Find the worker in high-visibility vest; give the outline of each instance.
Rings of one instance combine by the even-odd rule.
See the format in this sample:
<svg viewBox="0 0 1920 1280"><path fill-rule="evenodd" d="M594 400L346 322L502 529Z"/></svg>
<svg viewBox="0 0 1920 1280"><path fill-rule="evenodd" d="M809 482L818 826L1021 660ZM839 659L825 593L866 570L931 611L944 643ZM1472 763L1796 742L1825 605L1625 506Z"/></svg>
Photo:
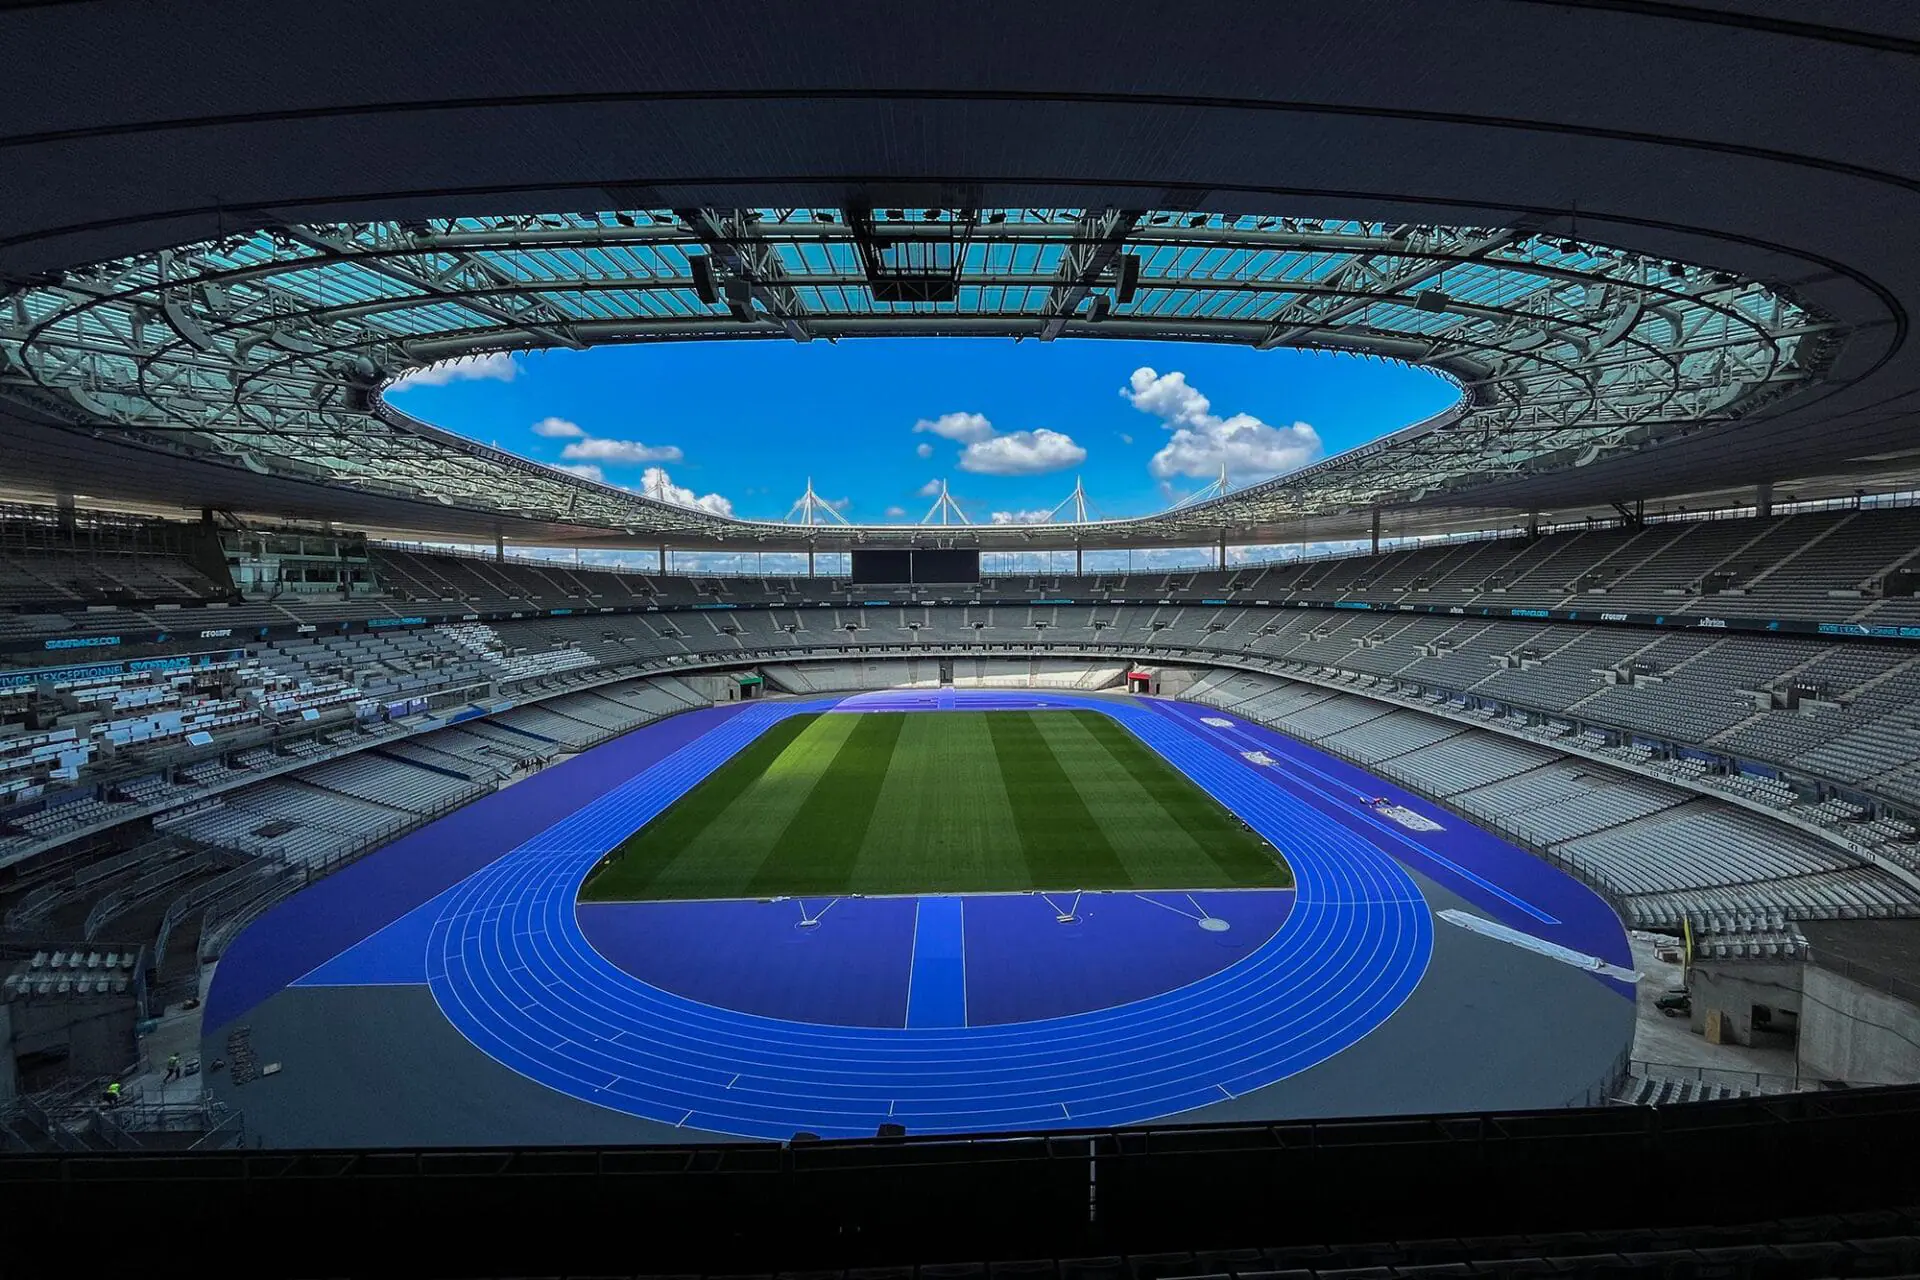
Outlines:
<svg viewBox="0 0 1920 1280"><path fill-rule="evenodd" d="M174 1052L168 1058L164 1083L170 1083L182 1077L181 1058L179 1052Z"/></svg>
<svg viewBox="0 0 1920 1280"><path fill-rule="evenodd" d="M117 1080L108 1084L106 1088L106 1100L110 1105L117 1104L120 1099L122 1086Z"/></svg>

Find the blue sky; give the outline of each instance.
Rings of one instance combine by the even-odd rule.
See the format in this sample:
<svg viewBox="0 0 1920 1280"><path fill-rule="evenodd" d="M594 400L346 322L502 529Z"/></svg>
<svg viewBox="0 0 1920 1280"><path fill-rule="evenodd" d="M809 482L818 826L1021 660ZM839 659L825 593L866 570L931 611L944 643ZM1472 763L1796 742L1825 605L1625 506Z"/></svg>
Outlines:
<svg viewBox="0 0 1920 1280"><path fill-rule="evenodd" d="M746 341L627 346L493 357L429 371L389 391L396 408L470 437L619 484L750 518L781 519L812 477L818 491L856 522L918 521L932 503L928 487L944 477L973 521L1035 519L1068 495L1078 474L1101 517L1148 514L1207 484L1225 461L1237 486L1337 453L1444 408L1456 397L1452 386L1425 371L1355 356L1182 343L914 338L826 342Z"/></svg>

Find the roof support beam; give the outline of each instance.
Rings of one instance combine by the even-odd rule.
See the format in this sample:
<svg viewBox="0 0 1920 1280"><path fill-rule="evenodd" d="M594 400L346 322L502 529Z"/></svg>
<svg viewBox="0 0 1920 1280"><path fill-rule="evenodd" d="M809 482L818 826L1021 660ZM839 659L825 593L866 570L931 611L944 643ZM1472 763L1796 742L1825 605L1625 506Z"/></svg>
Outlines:
<svg viewBox="0 0 1920 1280"><path fill-rule="evenodd" d="M1079 307L1114 261L1129 234L1143 215L1142 211L1108 210L1083 214L1076 229L1074 240L1067 248L1044 308L1045 317L1039 335L1041 341L1052 341L1060 335Z"/></svg>
<svg viewBox="0 0 1920 1280"><path fill-rule="evenodd" d="M1255 347L1262 350L1293 343L1336 324L1385 299L1402 297L1414 289L1438 278L1449 268L1479 259L1496 249L1519 238L1522 233L1515 228L1507 228L1459 246L1445 259L1415 259L1396 274L1385 274L1375 289L1364 295L1353 297L1327 310L1312 314L1301 323L1276 321ZM1350 260L1350 265L1356 267L1370 266L1376 255L1368 254Z"/></svg>
<svg viewBox="0 0 1920 1280"><path fill-rule="evenodd" d="M725 267L730 277L746 282L751 297L759 301L792 341L809 342L814 336L805 322L807 308L793 288L784 282L785 273L775 248L755 230L756 223L746 210L691 209L675 211L706 247L710 256Z"/></svg>
<svg viewBox="0 0 1920 1280"><path fill-rule="evenodd" d="M524 284L503 276L478 258L461 252L447 271L425 275L408 269L405 259L368 255L364 247L351 239L309 228L286 228L283 232L289 239L315 249L354 257L357 267L415 289L428 296L458 295L460 305L512 328L521 329L542 344L584 349L586 345L578 340L558 314L527 298ZM495 287L506 302L477 298L448 285L468 274Z"/></svg>

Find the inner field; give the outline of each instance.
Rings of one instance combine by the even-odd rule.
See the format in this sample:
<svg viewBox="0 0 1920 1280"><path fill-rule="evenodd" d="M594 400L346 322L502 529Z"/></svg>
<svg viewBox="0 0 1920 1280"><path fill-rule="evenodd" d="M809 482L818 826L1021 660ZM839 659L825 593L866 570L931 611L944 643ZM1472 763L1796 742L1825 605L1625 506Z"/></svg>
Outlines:
<svg viewBox="0 0 1920 1280"><path fill-rule="evenodd" d="M1054 890L1287 887L1293 880L1279 852L1110 718L1092 710L829 713L791 716L774 725L656 819L623 841L588 879L580 896L588 901Z"/></svg>

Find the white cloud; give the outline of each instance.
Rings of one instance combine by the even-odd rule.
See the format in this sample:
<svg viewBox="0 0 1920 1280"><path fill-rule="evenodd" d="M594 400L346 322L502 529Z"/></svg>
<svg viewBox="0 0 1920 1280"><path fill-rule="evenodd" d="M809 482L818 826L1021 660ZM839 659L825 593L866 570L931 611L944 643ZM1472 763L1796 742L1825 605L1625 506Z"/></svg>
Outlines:
<svg viewBox="0 0 1920 1280"><path fill-rule="evenodd" d="M1230 475L1266 477L1294 470L1319 458L1324 449L1315 429L1304 421L1277 428L1245 412L1224 418L1213 413L1208 398L1187 382L1183 372L1175 371L1163 375L1148 367L1136 368L1122 394L1138 409L1160 419L1172 437L1149 461L1150 473L1164 481L1175 475L1212 479L1224 465Z"/></svg>
<svg viewBox="0 0 1920 1280"><path fill-rule="evenodd" d="M932 478L916 491L921 497L935 497L941 492L941 480Z"/></svg>
<svg viewBox="0 0 1920 1280"><path fill-rule="evenodd" d="M531 428L534 434L546 438L580 438L586 435L585 430L576 423L554 416L550 416L535 423Z"/></svg>
<svg viewBox="0 0 1920 1280"><path fill-rule="evenodd" d="M925 432L934 434L947 439L965 443L985 440L993 436L994 430L989 420L982 414L966 412L946 413L934 420L922 419L917 421L913 429L916 433Z"/></svg>
<svg viewBox="0 0 1920 1280"><path fill-rule="evenodd" d="M586 463L588 464L556 464L554 469L585 479L598 482L604 482L604 472L598 464Z"/></svg>
<svg viewBox="0 0 1920 1280"><path fill-rule="evenodd" d="M1005 525L1045 523L1051 514L1050 510L1034 510L1006 511L996 511L991 514L991 523L995 525Z"/></svg>
<svg viewBox="0 0 1920 1280"><path fill-rule="evenodd" d="M934 419L920 419L914 426L915 433L930 433L964 445L958 464L964 471L993 475L1022 475L1037 474L1078 464L1086 459L1086 450L1074 442L1070 436L1044 428L1009 432L997 431L985 414L953 411ZM932 457L934 449L929 441L917 445L916 452L922 458Z"/></svg>
<svg viewBox="0 0 1920 1280"><path fill-rule="evenodd" d="M899 518L904 517L908 514L905 508L897 505L887 507L885 515L890 518Z"/></svg>
<svg viewBox="0 0 1920 1280"><path fill-rule="evenodd" d="M492 380L510 382L517 377L519 367L512 353L496 352L474 357L432 365L406 374L395 382L390 390L398 391L417 386L439 386L458 381Z"/></svg>
<svg viewBox="0 0 1920 1280"><path fill-rule="evenodd" d="M970 442L962 452L959 463L962 470L988 475L1031 475L1057 470L1079 464L1087 458L1087 451L1065 434L1042 428L1032 431L1016 431Z"/></svg>
<svg viewBox="0 0 1920 1280"><path fill-rule="evenodd" d="M643 473L641 486L636 491L656 500L684 507L695 508L718 516L731 516L733 512L732 501L717 493L696 496L692 489L674 483L666 469L651 465Z"/></svg>
<svg viewBox="0 0 1920 1280"><path fill-rule="evenodd" d="M561 457L578 460L591 460L621 464L634 464L681 461L684 453L676 446L650 446L636 441L611 439L588 436L564 446Z"/></svg>

